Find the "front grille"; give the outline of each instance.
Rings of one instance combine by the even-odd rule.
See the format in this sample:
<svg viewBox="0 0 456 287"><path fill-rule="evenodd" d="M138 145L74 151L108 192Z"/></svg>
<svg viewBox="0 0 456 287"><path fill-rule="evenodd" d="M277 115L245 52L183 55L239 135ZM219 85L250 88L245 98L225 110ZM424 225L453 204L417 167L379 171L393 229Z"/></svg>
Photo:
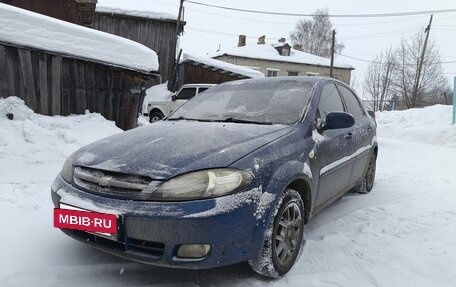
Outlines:
<svg viewBox="0 0 456 287"><path fill-rule="evenodd" d="M152 242L148 241L138 240L131 238L126 238L125 244L126 243L127 250L132 250L140 252L144 252L155 256L159 256L163 255L165 246L163 243L157 242Z"/></svg>
<svg viewBox="0 0 456 287"><path fill-rule="evenodd" d="M139 240L127 237L124 241L116 241L104 238L94 234L82 231L74 230L62 230L66 233L71 236L79 239L82 241L89 242L95 244L100 245L111 250L119 252L125 252L132 251L146 254L158 257L163 255L165 247L164 243Z"/></svg>
<svg viewBox="0 0 456 287"><path fill-rule="evenodd" d="M78 187L95 194L122 199L141 200L147 200L150 194L161 182L153 181L149 177L132 175L113 172L79 166L75 168L73 178L74 184Z"/></svg>

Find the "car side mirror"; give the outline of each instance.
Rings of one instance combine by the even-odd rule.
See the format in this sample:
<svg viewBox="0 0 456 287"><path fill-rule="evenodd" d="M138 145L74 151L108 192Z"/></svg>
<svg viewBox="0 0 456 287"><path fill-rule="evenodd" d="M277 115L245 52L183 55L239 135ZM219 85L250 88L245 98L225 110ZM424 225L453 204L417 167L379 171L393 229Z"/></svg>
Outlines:
<svg viewBox="0 0 456 287"><path fill-rule="evenodd" d="M340 129L352 127L355 123L355 119L354 118L351 114L343 112L331 112L327 114L326 119L324 125L320 128L320 132L321 131L336 129Z"/></svg>
<svg viewBox="0 0 456 287"><path fill-rule="evenodd" d="M171 98L172 101L176 101L176 95L172 95Z"/></svg>

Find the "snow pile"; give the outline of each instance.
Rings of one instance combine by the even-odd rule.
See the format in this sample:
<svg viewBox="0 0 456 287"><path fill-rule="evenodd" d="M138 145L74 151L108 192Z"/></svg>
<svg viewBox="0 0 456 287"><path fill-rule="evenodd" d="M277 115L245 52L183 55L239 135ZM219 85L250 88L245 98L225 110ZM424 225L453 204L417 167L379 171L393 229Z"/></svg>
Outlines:
<svg viewBox="0 0 456 287"><path fill-rule="evenodd" d="M53 52L112 65L124 67L145 72L158 71L159 65L156 53L152 50L136 42L120 37L63 21L4 4L0 4L0 42L3 42Z"/></svg>
<svg viewBox="0 0 456 287"><path fill-rule="evenodd" d="M284 56L280 55L278 51L270 44L248 44L241 47L235 47L231 49L224 51L220 51L213 55L212 54L213 59L223 55L228 55L242 57L267 60L287 62L303 64L322 66L330 67L330 59L325 58L321 57L308 53L297 50L290 48L290 56ZM349 69L353 69L353 66L336 61L334 63L334 67L339 68Z"/></svg>
<svg viewBox="0 0 456 287"><path fill-rule="evenodd" d="M167 89L167 87L168 83L166 81L166 83L158 85L153 86L146 91L146 95L143 102L143 113L147 113L147 106L149 102L156 101L165 101L170 100L173 93Z"/></svg>
<svg viewBox="0 0 456 287"><path fill-rule="evenodd" d="M392 138L409 142L413 142L444 146L456 148L456 125L451 126L452 113L453 111L452 106L440 105L436 105L428 107L412 109L401 111L392 111L377 113L376 117L378 124L378 136Z"/></svg>
<svg viewBox="0 0 456 287"><path fill-rule="evenodd" d="M225 62L213 59L205 55L192 54L184 53L181 63L187 62L188 61L192 61L216 68L220 69L245 76L251 78L259 78L264 77L264 74L256 70Z"/></svg>
<svg viewBox="0 0 456 287"><path fill-rule="evenodd" d="M455 194L456 152L450 142L455 142L454 127L450 126L451 107L436 106L427 108L378 114L379 153L376 179L372 192L366 195L349 194L319 212L305 226L305 244L295 265L284 278L272 282L274 286L302 286L304 281L308 286L385 286L431 286L454 287L456 252L456 199ZM115 125L96 114L66 117L51 117L36 115L17 98L0 99L0 219L0 286L60 286L64 281L66 286L119 286L119 279L124 286L264 286L266 281L256 275L244 264L208 270L183 270L155 267L129 261L104 253L73 240L52 227L52 204L49 194L50 184L60 170L67 155L82 145L120 131ZM213 209L206 211L206 215L219 214L250 204L261 203L255 211L261 213L273 197L257 188L243 193L219 198ZM14 120L7 120L5 113L14 113Z"/></svg>
<svg viewBox="0 0 456 287"><path fill-rule="evenodd" d="M0 139L0 158L3 160L11 160L19 164L16 160L27 162L58 162L62 161L75 150L82 146L99 139L122 131L115 126L114 122L107 121L105 118L98 114L89 114L65 117L57 116L53 117L36 114L24 104L24 101L16 97L9 97L5 99L0 98L0 124L1 128ZM14 116L14 120L9 120L5 115L11 112ZM7 169L7 165L0 164L0 167Z"/></svg>
<svg viewBox="0 0 456 287"><path fill-rule="evenodd" d="M141 11L133 10L118 8L103 6L97 6L96 8L96 12L101 13L113 14L130 16L137 17L152 19L163 20L171 20L175 21L177 20L177 16L171 14L158 12L146 11Z"/></svg>

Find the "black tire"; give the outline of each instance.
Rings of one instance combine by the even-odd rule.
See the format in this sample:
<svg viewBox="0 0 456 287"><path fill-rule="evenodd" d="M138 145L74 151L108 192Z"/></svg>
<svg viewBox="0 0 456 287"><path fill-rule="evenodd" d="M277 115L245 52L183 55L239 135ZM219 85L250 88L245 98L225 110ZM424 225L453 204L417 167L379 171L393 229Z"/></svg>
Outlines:
<svg viewBox="0 0 456 287"><path fill-rule="evenodd" d="M365 194L369 193L372 189L374 184L376 171L376 165L377 153L373 152L370 159L366 173L365 177L363 179L357 186L353 188L353 192L364 194Z"/></svg>
<svg viewBox="0 0 456 287"><path fill-rule="evenodd" d="M151 112L149 116L149 122L152 123L160 120L164 118L164 115L160 112Z"/></svg>
<svg viewBox="0 0 456 287"><path fill-rule="evenodd" d="M254 271L263 276L275 278L280 278L288 272L294 264L299 254L303 240L304 222L304 218L305 214L303 201L300 195L297 191L288 188L281 197L274 211L268 228L260 255L257 259L249 261L249 264Z"/></svg>

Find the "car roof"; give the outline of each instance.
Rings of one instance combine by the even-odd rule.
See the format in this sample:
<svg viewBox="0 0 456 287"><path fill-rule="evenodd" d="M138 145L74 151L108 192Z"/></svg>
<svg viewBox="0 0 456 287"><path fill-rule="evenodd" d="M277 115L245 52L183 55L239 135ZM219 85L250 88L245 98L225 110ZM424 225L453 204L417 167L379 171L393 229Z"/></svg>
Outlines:
<svg viewBox="0 0 456 287"><path fill-rule="evenodd" d="M180 88L185 88L200 87L212 87L216 85L217 84L186 84L184 85Z"/></svg>
<svg viewBox="0 0 456 287"><path fill-rule="evenodd" d="M230 82L234 84L243 82L250 83L273 82L291 81L306 82L318 84L323 83L327 81L331 81L343 84L343 85L347 86L346 84L341 81L334 78L327 77L309 76L280 76L276 77L269 77L250 79L245 79L236 81L228 82L221 84L222 85L230 85Z"/></svg>

